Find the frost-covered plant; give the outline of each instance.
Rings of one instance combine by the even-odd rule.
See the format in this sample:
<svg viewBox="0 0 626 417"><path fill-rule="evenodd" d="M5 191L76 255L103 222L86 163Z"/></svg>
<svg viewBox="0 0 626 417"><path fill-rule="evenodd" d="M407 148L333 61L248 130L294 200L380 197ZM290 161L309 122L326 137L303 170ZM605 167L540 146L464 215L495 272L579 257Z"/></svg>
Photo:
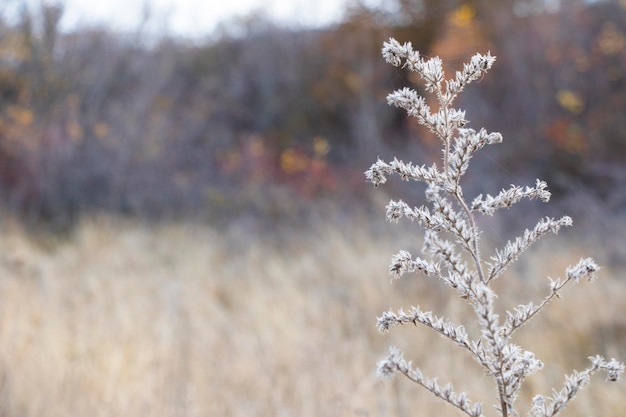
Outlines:
<svg viewBox="0 0 626 417"><path fill-rule="evenodd" d="M582 259L566 270L564 279L550 280L548 293L543 300L515 307L502 318L494 310L495 292L491 285L523 251L549 232L556 234L560 228L573 224L569 217L541 219L535 227L508 243L487 260L483 259L479 247L481 232L476 223L476 214L493 215L496 210L510 207L524 198L548 201L551 196L544 181L537 180L534 186L512 186L494 195L479 195L470 201L464 196L460 181L467 170L473 153L487 145L501 143L502 134L466 128L465 112L452 107L454 100L467 84L481 78L496 60L494 56L477 54L451 79L445 79L440 57L425 59L409 43L401 44L393 38L383 46L382 53L388 63L415 71L425 83L425 90L436 98L439 107L434 112L415 90L404 88L387 95L389 104L403 108L441 140L443 151L442 165L420 166L395 159L389 162L378 160L365 172L367 180L377 186L385 183L391 174L397 174L404 180L420 181L427 185L424 205L413 207L400 200L388 202L386 213L387 220L396 222L403 217L416 222L425 228L423 252L429 259L415 258L405 250L392 257L389 273L396 279L409 272L417 272L440 279L471 305L481 334L471 337L464 326L414 306L408 311L385 311L378 319L378 328L382 333L397 325L421 323L466 349L497 385L497 409L502 417L519 416L514 405L525 377L544 366L533 354L512 342L512 337L517 330L537 314L570 282L578 282L582 277L592 281L599 268L591 258ZM614 359L608 360L600 356L593 356L587 369L567 375L562 389L553 389L551 396L536 395L528 411L528 417L548 417L557 415L589 381L591 375L601 370L606 371L608 381L617 381L624 370L624 365ZM387 377L399 372L471 417L483 416L482 403L471 403L466 393L456 393L450 384L442 386L406 361L398 348L392 347L388 356L377 365L380 376Z"/></svg>

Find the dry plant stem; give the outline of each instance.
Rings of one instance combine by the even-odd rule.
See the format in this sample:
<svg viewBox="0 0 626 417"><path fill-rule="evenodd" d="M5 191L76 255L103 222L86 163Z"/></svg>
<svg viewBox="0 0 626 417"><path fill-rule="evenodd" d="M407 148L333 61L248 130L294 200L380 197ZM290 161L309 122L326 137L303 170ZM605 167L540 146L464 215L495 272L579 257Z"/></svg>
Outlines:
<svg viewBox="0 0 626 417"><path fill-rule="evenodd" d="M463 209L470 221L470 227L472 231L473 235L472 244L472 250L471 254L475 264L476 270L478 274L479 279L483 282L485 282L482 264L480 257L480 254L478 246L478 232L476 226L475 219L472 213L465 202L459 194L458 189L455 192L455 196L457 200ZM458 181L457 184L458 187Z"/></svg>
<svg viewBox="0 0 626 417"><path fill-rule="evenodd" d="M558 220L547 218L539 220L536 226L508 243L485 263L481 258L479 240L482 232L477 228L476 213L492 216L497 209L509 208L524 198L549 201L550 195L545 182L537 180L534 187L512 186L496 195L478 195L469 205L463 194L460 180L467 170L473 153L484 146L502 142L501 134L466 128L465 112L451 107L455 98L470 82L480 79L496 60L489 54L477 54L451 79L445 79L441 60L437 57L425 61L408 43L402 44L392 39L383 46L383 56L390 64L414 71L424 80L427 92L435 94L440 108L434 113L416 91L406 88L392 93L387 97L389 104L403 108L442 140L443 168L418 166L395 159L389 163L379 160L366 171L366 178L376 186L384 184L389 175L396 174L405 180L421 181L427 184L426 199L428 205L412 208L400 200L391 200L387 207L387 220L395 222L404 217L416 222L426 229L423 252L432 259L413 258L409 252L401 251L393 256L389 271L396 279L407 273L417 272L438 278L451 287L474 309L481 335L469 336L464 326L414 306L407 314L403 310L384 312L378 319L378 331L385 332L398 325L420 324L430 328L471 352L472 356L497 383L496 407L502 417L520 417L514 405L525 378L544 366L531 352L513 343L511 337L516 330L530 320L550 302L568 282L588 278L590 282L599 268L591 258L581 259L577 264L567 268L565 279L550 280L550 293L537 305L531 302L508 311L503 322L495 312L494 301L498 296L489 285L533 243L550 232L557 234L561 227L571 225L571 219L565 216ZM553 390L551 398L536 394L527 417L552 417L559 413L589 381L589 377L599 370L605 370L610 381L617 381L624 370L624 365L614 359L608 361L599 356L589 357L592 365L581 372L575 371L567 377L562 390ZM482 404L469 402L467 393L457 394L451 385L439 386L435 381L423 377L420 370L404 360L402 352L392 347L388 356L378 364L379 375L390 377L397 371L471 417L483 417ZM458 253L465 252L471 261L469 266ZM451 241L442 239L441 234L453 237Z"/></svg>

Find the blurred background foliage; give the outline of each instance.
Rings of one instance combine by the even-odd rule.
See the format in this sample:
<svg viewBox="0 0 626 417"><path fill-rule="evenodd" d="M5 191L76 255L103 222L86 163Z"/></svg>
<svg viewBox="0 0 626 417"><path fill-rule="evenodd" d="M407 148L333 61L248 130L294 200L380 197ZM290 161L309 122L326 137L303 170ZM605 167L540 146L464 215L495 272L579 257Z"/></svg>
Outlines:
<svg viewBox="0 0 626 417"><path fill-rule="evenodd" d="M378 5L352 0L342 22L321 29L288 29L257 15L221 26L220 32L205 40L192 42L172 36L149 40L139 27L134 34L122 34L100 27L82 27L70 33L59 30L64 7L56 5L24 6L18 16L9 19L0 6L0 192L3 210L27 220L63 229L73 226L83 214L108 213L152 219L193 218L221 225L237 219L301 222L311 211L330 201L338 213L369 207L370 191L361 174L377 156L402 158L424 163L439 158L439 145L401 111L387 106L385 95L406 85L422 88L414 75L385 64L380 55L381 44L391 36L411 43L426 56L442 56L449 75L476 52L491 51L499 60L489 76L467 91L458 106L465 109L473 127L503 132L506 144L486 150L472 181L480 192L493 192L519 180L533 183L536 176L548 180L558 202L568 205L568 212L589 211L590 204L606 216L623 217L626 204L626 2L622 0L584 1L395 0Z"/></svg>

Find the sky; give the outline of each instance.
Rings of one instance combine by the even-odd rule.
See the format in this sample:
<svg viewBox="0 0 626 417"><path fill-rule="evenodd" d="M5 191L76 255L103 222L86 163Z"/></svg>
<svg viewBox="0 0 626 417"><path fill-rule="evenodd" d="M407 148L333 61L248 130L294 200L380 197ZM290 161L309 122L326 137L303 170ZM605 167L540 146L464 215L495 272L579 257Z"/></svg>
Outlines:
<svg viewBox="0 0 626 417"><path fill-rule="evenodd" d="M345 0L105 0L62 0L66 10L61 24L66 30L84 24L102 24L124 31L136 29L147 11L150 17L149 24L152 30L159 30L164 27L171 33L187 37L203 37L209 35L219 24L235 17L261 12L280 23L291 25L319 26L340 20ZM55 3L53 0L46 3Z"/></svg>

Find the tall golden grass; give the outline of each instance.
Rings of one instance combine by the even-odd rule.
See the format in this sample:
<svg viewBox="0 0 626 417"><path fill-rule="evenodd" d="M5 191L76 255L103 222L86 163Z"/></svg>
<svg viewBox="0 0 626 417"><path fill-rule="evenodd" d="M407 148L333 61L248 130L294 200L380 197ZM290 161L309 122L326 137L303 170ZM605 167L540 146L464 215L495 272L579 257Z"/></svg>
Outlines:
<svg viewBox="0 0 626 417"><path fill-rule="evenodd" d="M0 236L0 416L262 416L429 416L449 412L447 406L404 379L381 382L375 376L376 361L386 353L388 344L399 343L424 371L434 370L485 403L486 415L495 399L492 383L471 362L452 351L458 349L426 329L405 329L383 336L376 332L375 319L384 309L413 305L416 294L437 312L444 308L459 320L468 312L437 283L419 276L391 283L386 270L391 255L401 248L420 248L418 240L381 232L356 221L288 235L281 241L215 231L205 226L175 224L150 226L129 222L102 219L83 222L71 238L63 240L33 237L17 225L4 223ZM623 344L626 339L626 288L619 272L606 268L597 283L576 286L521 332L519 342L533 349L548 367L527 380L534 394L544 392L572 367L583 367L587 355L602 353L623 358ZM546 273L556 277L590 249L576 243L555 251L554 237L550 251L538 249L501 284L508 287L502 303L523 303L547 289ZM576 417L622 417L626 391L621 384L594 384L562 415Z"/></svg>

